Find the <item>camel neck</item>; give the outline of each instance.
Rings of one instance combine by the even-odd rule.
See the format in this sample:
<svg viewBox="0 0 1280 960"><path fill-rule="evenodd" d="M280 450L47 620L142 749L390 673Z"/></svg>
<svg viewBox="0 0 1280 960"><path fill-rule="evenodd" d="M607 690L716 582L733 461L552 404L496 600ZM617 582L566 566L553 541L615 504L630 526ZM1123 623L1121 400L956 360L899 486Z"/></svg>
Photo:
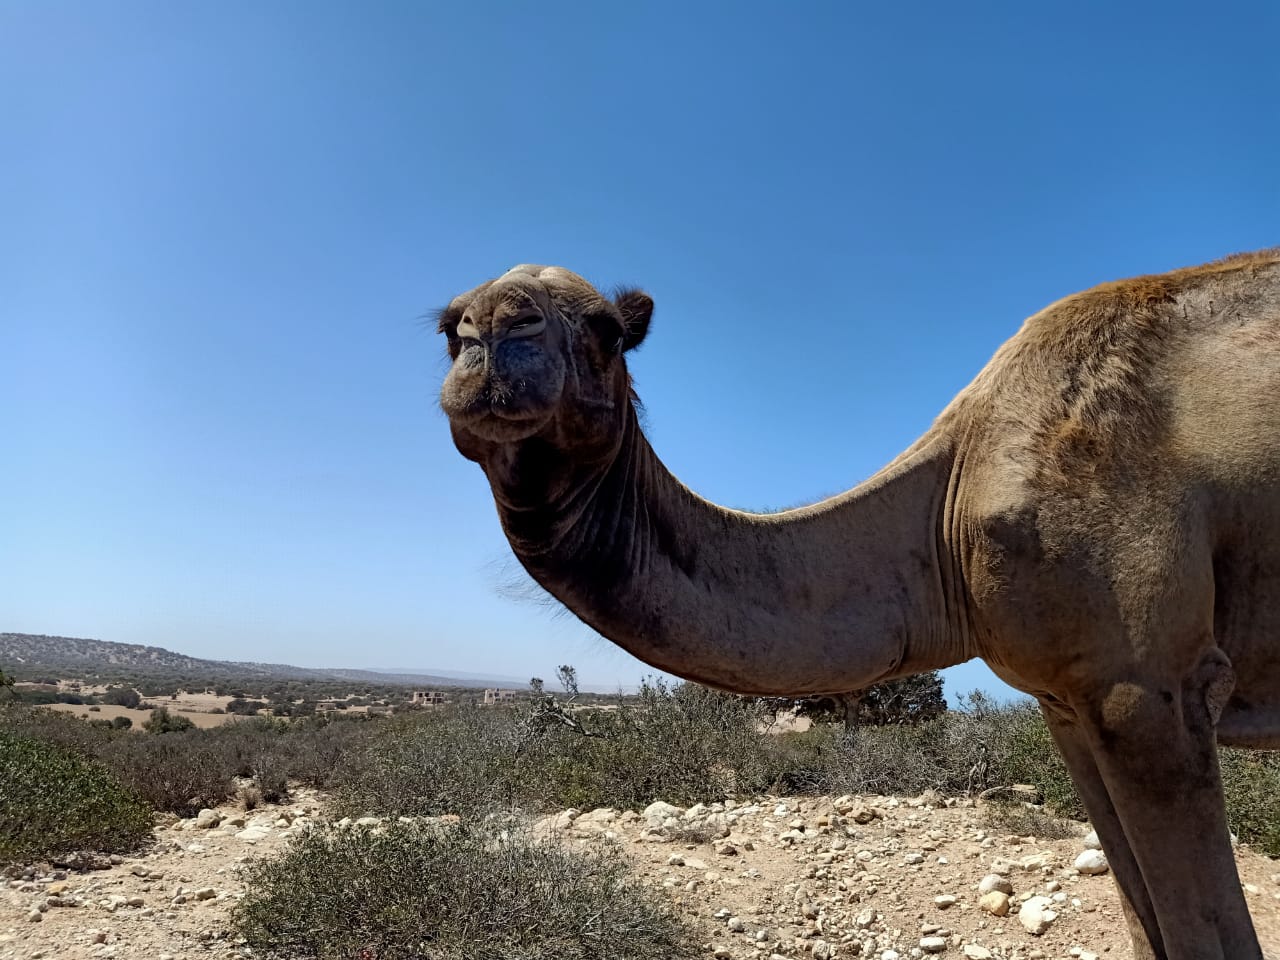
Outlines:
<svg viewBox="0 0 1280 960"><path fill-rule="evenodd" d="M741 693L791 695L846 692L892 677L956 663L966 658L951 620L951 566L941 533L953 458L940 442L919 445L868 481L843 494L811 506L775 514L755 514L723 508L698 497L669 472L650 447L631 409L616 454L590 466L576 465L542 441L529 441L499 465L487 465L503 525L517 556L533 578L595 630L649 664L680 676Z"/></svg>

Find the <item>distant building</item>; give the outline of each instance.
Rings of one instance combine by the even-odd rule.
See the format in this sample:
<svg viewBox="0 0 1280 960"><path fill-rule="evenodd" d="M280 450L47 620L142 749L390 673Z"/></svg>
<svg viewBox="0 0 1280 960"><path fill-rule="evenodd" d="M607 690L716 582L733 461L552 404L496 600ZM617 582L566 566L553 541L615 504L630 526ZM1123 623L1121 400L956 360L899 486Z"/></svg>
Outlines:
<svg viewBox="0 0 1280 960"><path fill-rule="evenodd" d="M441 706L448 702L444 694L438 691L413 691L410 706L421 707L430 707Z"/></svg>
<svg viewBox="0 0 1280 960"><path fill-rule="evenodd" d="M483 701L484 705L494 705L504 703L512 702L516 699L517 691L513 690L492 688L486 688L484 691L484 697Z"/></svg>

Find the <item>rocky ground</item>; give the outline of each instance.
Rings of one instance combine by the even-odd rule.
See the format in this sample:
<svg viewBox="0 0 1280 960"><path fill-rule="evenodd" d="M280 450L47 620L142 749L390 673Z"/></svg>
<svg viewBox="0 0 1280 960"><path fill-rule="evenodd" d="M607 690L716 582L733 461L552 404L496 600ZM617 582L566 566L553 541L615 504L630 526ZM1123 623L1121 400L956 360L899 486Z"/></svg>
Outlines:
<svg viewBox="0 0 1280 960"><path fill-rule="evenodd" d="M1084 834L1063 841L1011 836L991 827L985 810L972 803L927 796L910 800L883 797L761 798L755 803L701 805L687 809L657 803L641 811L565 811L537 822L535 832L574 843L619 842L642 875L669 895L702 932L706 956L728 960L824 960L859 956L885 960L932 955L971 958L1075 958L1130 957L1116 894L1103 857ZM155 844L141 855L80 863L92 869L36 869L6 880L0 896L0 960L74 960L112 957L133 960L187 960L248 955L227 933L227 913L241 892L236 869L250 857L269 856L292 836L323 818L323 797L300 790L287 806L203 811L200 818L162 823ZM1268 953L1280 957L1280 875L1274 862L1242 846L1237 853L1244 889Z"/></svg>

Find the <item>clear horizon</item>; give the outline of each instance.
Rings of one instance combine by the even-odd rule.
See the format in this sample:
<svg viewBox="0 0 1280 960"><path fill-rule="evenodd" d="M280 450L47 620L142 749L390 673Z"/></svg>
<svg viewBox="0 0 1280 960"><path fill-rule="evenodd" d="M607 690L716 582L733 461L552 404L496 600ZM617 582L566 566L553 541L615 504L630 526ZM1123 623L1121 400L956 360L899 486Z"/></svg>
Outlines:
<svg viewBox="0 0 1280 960"><path fill-rule="evenodd" d="M570 662L588 685L632 684L653 671L530 594L501 534L483 476L454 451L436 397L445 369L443 344L420 319L455 295L519 262L561 263L601 284L638 284L657 299L653 333L631 363L655 449L678 477L709 500L759 510L817 499L859 483L911 443L1029 314L1062 296L1107 280L1183 266L1280 242L1280 129L1270 97L1280 86L1280 6L1258 2L1215 7L1096 4L920 9L818 3L794 10L762 5L420 4L169 4L140 0L124 5L0 3L0 136L6 184L0 247L0 436L0 629L161 646L196 657L322 666L367 661L431 663L438 670L547 676ZM976 688L1010 693L983 665L944 671L948 695Z"/></svg>

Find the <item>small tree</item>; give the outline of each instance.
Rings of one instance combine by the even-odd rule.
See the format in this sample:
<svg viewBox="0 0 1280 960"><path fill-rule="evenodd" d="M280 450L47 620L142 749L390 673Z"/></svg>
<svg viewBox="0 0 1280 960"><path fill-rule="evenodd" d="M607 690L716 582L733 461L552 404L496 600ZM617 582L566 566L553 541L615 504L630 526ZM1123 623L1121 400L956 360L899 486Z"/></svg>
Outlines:
<svg viewBox="0 0 1280 960"><path fill-rule="evenodd" d="M137 690L131 687L119 686L110 686L105 692L102 698L105 703L135 709L141 704L142 697Z"/></svg>
<svg viewBox="0 0 1280 960"><path fill-rule="evenodd" d="M861 726L913 725L938 717L947 710L942 680L936 670L887 681L862 691L790 701L771 701L775 708L794 708L798 716L807 717L815 722L842 723L849 730Z"/></svg>
<svg viewBox="0 0 1280 960"><path fill-rule="evenodd" d="M152 710L149 719L143 723L143 727L148 733L157 734L180 732L194 728L194 723L188 718L179 714L170 714L168 710L162 707Z"/></svg>
<svg viewBox="0 0 1280 960"><path fill-rule="evenodd" d="M0 669L0 701L14 697L13 688L15 680Z"/></svg>

